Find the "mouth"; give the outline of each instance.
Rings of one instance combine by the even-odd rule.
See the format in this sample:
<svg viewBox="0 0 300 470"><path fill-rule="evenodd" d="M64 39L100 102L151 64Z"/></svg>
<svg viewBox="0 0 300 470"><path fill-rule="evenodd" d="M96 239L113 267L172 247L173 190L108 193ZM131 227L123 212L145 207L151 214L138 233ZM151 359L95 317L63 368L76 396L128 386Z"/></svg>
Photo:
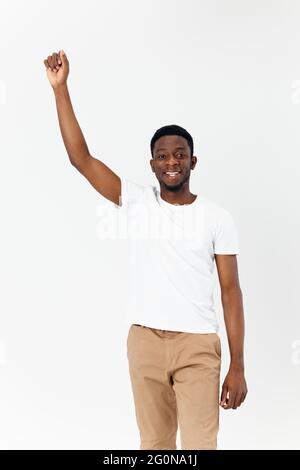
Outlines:
<svg viewBox="0 0 300 470"><path fill-rule="evenodd" d="M167 171L169 172L164 172L164 176L165 174L166 176L169 180L174 180L178 178L180 173L182 172L180 171L173 172L169 171L171 172Z"/></svg>

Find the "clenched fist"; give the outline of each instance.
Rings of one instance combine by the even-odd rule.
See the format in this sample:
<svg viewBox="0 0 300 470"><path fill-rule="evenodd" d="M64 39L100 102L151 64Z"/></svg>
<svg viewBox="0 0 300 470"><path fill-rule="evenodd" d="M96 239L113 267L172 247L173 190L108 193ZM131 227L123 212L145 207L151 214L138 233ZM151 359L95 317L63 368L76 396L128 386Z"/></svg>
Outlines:
<svg viewBox="0 0 300 470"><path fill-rule="evenodd" d="M48 56L44 61L45 66L47 71L47 76L52 87L54 88L60 85L66 84L69 71L69 63L65 53L63 50L60 50L58 54L54 52L53 54Z"/></svg>

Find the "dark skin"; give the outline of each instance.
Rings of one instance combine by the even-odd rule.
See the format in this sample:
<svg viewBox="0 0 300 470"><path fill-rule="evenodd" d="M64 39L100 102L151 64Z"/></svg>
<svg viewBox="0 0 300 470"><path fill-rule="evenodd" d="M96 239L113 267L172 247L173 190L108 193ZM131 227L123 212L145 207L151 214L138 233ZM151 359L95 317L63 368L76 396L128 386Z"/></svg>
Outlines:
<svg viewBox="0 0 300 470"><path fill-rule="evenodd" d="M244 374L244 359L243 355L244 343L244 318L242 292L239 283L238 269L236 255L227 255L215 254L215 259L221 291L221 297L224 314L224 318L228 340L231 359L229 369L222 386L220 401L220 406L226 409L237 409L245 399L247 394L247 386ZM180 136L170 136L162 136L156 141L153 150L153 157L150 161L151 168L160 184L160 194L163 199L172 204L191 204L198 196L191 193L189 188L190 172L196 167L197 159L195 155L191 156L191 150L186 139ZM166 171L180 171L176 177L171 178L166 175Z"/></svg>
<svg viewBox="0 0 300 470"><path fill-rule="evenodd" d="M72 105L67 85L67 80L69 73L69 61L65 53L61 50L50 55L44 61L47 76L54 92L58 115L60 128L65 146L71 163L79 172L83 174L92 185L102 196L116 204L122 205L121 194L121 181L118 175L104 163L91 155L75 115ZM235 409L245 400L247 389L244 373L243 344L244 340L244 321L242 299L242 293L239 285L236 255L215 255L222 295L222 302L231 358L229 370L223 384L220 405L225 409ZM180 136L163 136L155 142L153 158L149 162L160 184L160 194L163 199L172 204L190 204L198 197L190 192L189 187L190 171L195 168L197 157L192 155L186 139ZM179 175L172 179L165 174L167 170L180 171Z"/></svg>
<svg viewBox="0 0 300 470"><path fill-rule="evenodd" d="M195 200L196 196L191 193L189 189L189 185L190 171L195 168L197 160L196 156L190 156L190 148L186 139L180 136L171 136L173 135L160 137L155 143L153 150L153 157L150 161L151 168L159 182L160 186L160 194L163 199L172 204L187 204L191 203ZM180 174L174 180L170 180L165 173L168 170L172 171L179 170Z"/></svg>

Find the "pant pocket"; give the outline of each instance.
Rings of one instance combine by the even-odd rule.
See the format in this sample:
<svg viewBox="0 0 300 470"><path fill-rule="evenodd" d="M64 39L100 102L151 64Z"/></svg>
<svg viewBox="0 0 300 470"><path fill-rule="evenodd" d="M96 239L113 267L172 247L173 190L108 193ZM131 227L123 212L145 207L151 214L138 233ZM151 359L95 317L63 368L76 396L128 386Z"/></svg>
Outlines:
<svg viewBox="0 0 300 470"><path fill-rule="evenodd" d="M214 344L215 350L220 359L221 359L222 355L222 350L220 338L216 333L216 338Z"/></svg>

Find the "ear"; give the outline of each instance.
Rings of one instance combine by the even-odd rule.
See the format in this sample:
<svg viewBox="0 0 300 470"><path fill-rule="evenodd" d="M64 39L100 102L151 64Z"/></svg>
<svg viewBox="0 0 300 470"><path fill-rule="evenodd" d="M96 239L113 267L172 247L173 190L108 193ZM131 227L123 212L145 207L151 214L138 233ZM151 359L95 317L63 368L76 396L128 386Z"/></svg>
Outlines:
<svg viewBox="0 0 300 470"><path fill-rule="evenodd" d="M197 158L194 154L194 156L192 156L191 161L191 169L193 170L195 167L197 162Z"/></svg>
<svg viewBox="0 0 300 470"><path fill-rule="evenodd" d="M153 165L153 159L150 159L150 165L153 173L154 172L155 172Z"/></svg>

